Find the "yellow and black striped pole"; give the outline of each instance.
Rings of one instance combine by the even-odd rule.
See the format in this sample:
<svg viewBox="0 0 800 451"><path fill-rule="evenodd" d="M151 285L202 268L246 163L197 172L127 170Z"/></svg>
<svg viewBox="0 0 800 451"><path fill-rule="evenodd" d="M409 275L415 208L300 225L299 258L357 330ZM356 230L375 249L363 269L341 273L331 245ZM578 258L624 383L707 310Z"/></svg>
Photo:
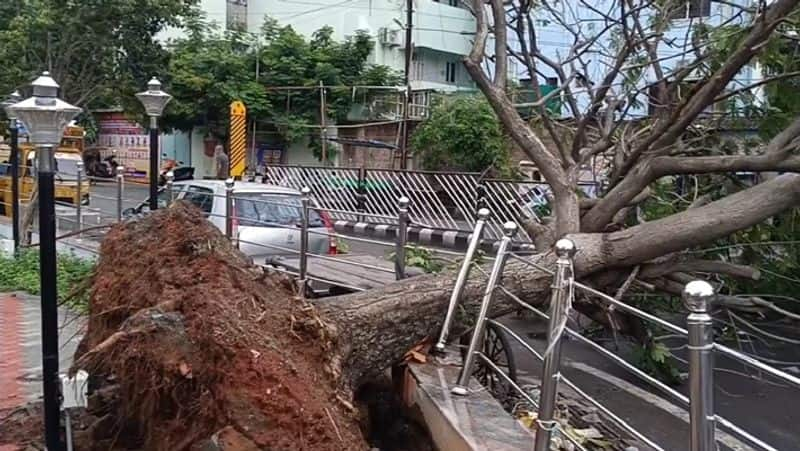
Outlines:
<svg viewBox="0 0 800 451"><path fill-rule="evenodd" d="M230 176L234 178L239 178L245 173L246 145L246 106L240 101L233 101L230 107L230 133L229 144L230 154L229 158L230 164Z"/></svg>

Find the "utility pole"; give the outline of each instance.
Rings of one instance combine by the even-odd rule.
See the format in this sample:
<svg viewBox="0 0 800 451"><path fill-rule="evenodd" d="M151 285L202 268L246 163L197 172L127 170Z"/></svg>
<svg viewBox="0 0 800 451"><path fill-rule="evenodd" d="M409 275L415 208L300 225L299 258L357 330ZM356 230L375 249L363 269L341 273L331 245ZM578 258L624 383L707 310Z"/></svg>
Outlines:
<svg viewBox="0 0 800 451"><path fill-rule="evenodd" d="M406 87L406 91L403 100L403 114L401 144L401 156L400 169L406 169L407 165L408 154L407 150L408 146L409 130L409 106L411 95L410 75L412 58L413 3L413 0L406 0L406 8L405 49L404 83Z"/></svg>
<svg viewBox="0 0 800 451"><path fill-rule="evenodd" d="M257 119L253 114L252 123L251 144L252 142L251 150L250 167L254 175L258 166L256 145ZM261 47L260 36L256 35L257 42L256 47L255 74L255 82L258 83L260 78L260 65Z"/></svg>
<svg viewBox="0 0 800 451"><path fill-rule="evenodd" d="M321 157L323 166L327 166L327 143L326 139L327 135L326 124L326 98L324 85L322 81L319 82L320 90L320 128L321 150Z"/></svg>

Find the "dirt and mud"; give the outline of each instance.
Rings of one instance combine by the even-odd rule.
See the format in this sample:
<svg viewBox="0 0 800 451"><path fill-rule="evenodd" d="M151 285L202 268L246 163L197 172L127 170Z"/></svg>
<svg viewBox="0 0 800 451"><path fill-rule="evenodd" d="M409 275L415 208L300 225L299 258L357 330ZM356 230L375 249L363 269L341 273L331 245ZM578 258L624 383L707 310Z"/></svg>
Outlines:
<svg viewBox="0 0 800 451"><path fill-rule="evenodd" d="M113 228L103 242L99 262L91 286L91 305L87 332L76 355L76 368L84 368L93 376L92 388L113 387L113 394L93 403L89 411L105 425L94 430L93 442L99 450L119 445L157 450L181 450L199 446L217 432L232 429L259 449L357 450L369 448L360 429L358 412L346 401L350 395L337 391L338 383L325 369L327 347L323 328L312 307L295 296L290 281L269 275L249 263L196 209L178 203L167 211L160 211L142 220L127 222Z"/></svg>

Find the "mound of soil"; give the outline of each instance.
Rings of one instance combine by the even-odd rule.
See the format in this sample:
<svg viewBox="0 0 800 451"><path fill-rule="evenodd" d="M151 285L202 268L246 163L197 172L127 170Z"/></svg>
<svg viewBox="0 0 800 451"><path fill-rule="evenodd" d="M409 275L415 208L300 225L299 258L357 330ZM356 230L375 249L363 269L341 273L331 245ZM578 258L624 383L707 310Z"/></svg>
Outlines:
<svg viewBox="0 0 800 451"><path fill-rule="evenodd" d="M288 281L268 274L249 263L197 209L179 202L168 209L114 227L102 243L99 262L92 281L89 327L76 355L75 369L84 368L93 376L92 388L113 387L113 394L92 402L89 411L108 427L94 427L96 448L110 449L115 444L157 450L199 449L216 432L232 431L255 448L278 450L356 450L368 448L358 424L358 414L337 390L339 385L324 362L330 349L323 325L312 307L297 297Z"/></svg>

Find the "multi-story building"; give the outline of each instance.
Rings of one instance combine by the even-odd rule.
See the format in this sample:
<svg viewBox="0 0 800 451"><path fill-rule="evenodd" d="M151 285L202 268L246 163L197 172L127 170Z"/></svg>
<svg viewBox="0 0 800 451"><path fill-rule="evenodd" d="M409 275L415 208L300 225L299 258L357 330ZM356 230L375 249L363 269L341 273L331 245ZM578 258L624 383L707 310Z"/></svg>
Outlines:
<svg viewBox="0 0 800 451"><path fill-rule="evenodd" d="M600 36L582 58L580 63L573 62L565 67L565 72L580 71L583 84L600 84L613 63L616 54L613 41L615 34L604 28L607 21L600 12L610 12L611 0L601 0L591 3L567 0L553 3L550 12L541 7L534 13L537 41L543 54L554 61L565 61L576 38L562 23L571 24L573 31L580 29L581 37L587 40L596 35ZM693 34L699 24L710 27L743 24L750 19L748 14L743 12L743 7L751 4L752 0L734 0L730 2L718 2L710 0L687 0L671 14L670 23L664 34L658 47L658 60L666 74L692 62L696 55L691 51ZM760 67L755 63L744 67L727 88L733 90L753 84L762 78ZM645 89L636 98L637 106L629 109L626 119L645 118L657 108ZM558 84L555 72L545 64L538 64L541 73L539 83L551 89ZM650 70L644 70L638 80L628 84L628 89L640 89L655 81L655 74ZM581 109L588 107L590 100L577 85L575 97ZM681 95L693 82L700 79L700 74L689 76L677 90L677 95ZM732 104L716 105L708 110L708 114L731 112ZM624 90L622 78L631 74L624 71L613 83L613 89L622 94ZM515 71L520 79L529 84L529 75L523 67L516 65ZM763 93L759 88L752 91L755 101L763 101ZM642 12L641 24L649 25L648 10ZM561 107L560 114L569 118L570 112ZM512 37L511 46L516 45Z"/></svg>
<svg viewBox="0 0 800 451"><path fill-rule="evenodd" d="M476 22L468 10L460 6L460 0L416 0L409 2L401 0L201 0L199 6L208 19L225 28L243 28L252 33L258 33L265 17L272 17L282 25L290 25L299 33L308 36L324 26L332 27L335 39L342 40L360 30L368 32L375 39L375 48L368 62L388 66L402 72L405 66L406 48L405 30L408 3L412 3L412 62L410 76L413 89L433 89L445 91L454 91L460 89L472 89L474 85L459 61L469 52ZM179 30L171 30L169 35L174 37Z"/></svg>
<svg viewBox="0 0 800 451"><path fill-rule="evenodd" d="M425 105L430 99L430 92L451 92L474 89L474 84L460 62L470 49L476 25L471 13L458 0L201 0L198 6L208 20L225 29L243 29L251 33L258 34L266 17L274 18L282 25L289 25L302 35L310 36L317 30L325 26L333 28L333 39L342 40L359 30L368 32L374 39L374 49L367 61L372 64L389 66L401 73L405 70L406 54L411 56L409 79L414 94L410 111L415 117L426 110ZM209 175L213 172L213 160L207 156L207 145L200 136L187 137L182 134L164 136L165 149L169 156L196 166L198 176ZM300 143L281 150L278 160L287 163L317 163L308 148ZM397 126L383 126L375 129L356 130L350 129L353 138L368 140L374 135L397 134ZM401 116L400 101L402 90L388 95L384 103L389 104L398 120ZM412 6L412 44L409 50L406 45L407 7ZM179 29L170 29L163 33L163 39L180 37L183 31ZM363 117L366 123L377 118Z"/></svg>

